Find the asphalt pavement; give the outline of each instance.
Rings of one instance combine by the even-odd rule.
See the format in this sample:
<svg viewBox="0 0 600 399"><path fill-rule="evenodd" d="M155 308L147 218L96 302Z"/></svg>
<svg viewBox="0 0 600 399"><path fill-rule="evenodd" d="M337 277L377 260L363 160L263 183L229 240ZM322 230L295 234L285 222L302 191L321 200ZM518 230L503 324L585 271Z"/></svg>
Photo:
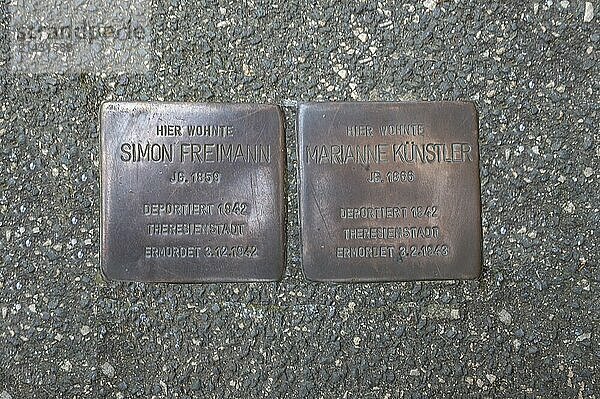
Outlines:
<svg viewBox="0 0 600 399"><path fill-rule="evenodd" d="M589 398L600 397L600 229L600 131L600 3L579 1L499 2L422 0L411 4L392 1L174 1L153 1L148 11L152 36L150 70L103 73L18 73L10 71L11 25L7 1L0 3L0 359L0 399L43 398L284 398L438 398L442 397ZM283 106L286 116L288 249L285 277L277 283L178 285L104 282L99 272L99 106L104 101L269 102ZM479 113L483 239L483 272L479 280L469 281L344 284L311 283L302 277L298 217L295 103L309 101L343 101L462 100L474 102Z"/></svg>

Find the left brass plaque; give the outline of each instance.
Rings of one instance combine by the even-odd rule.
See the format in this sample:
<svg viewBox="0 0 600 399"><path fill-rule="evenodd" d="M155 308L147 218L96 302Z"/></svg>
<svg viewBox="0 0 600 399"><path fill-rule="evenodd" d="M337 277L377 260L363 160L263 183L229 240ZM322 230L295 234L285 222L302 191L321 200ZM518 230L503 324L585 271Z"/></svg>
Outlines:
<svg viewBox="0 0 600 399"><path fill-rule="evenodd" d="M150 103L104 103L100 113L102 158L101 165L102 210L101 215L101 269L109 280L160 282L274 281L281 278L284 265L284 202L283 193L284 147L282 114L277 106L245 104Z"/></svg>

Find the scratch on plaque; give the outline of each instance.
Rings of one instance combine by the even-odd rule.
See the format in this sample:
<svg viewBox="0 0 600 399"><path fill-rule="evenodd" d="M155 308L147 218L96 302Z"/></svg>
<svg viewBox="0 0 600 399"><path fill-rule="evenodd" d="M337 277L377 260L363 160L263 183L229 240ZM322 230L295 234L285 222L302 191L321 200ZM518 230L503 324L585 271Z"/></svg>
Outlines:
<svg viewBox="0 0 600 399"><path fill-rule="evenodd" d="M175 194L177 190L178 192L178 187L174 186L176 187L173 187L173 190L172 190L167 198L167 200L170 200Z"/></svg>
<svg viewBox="0 0 600 399"><path fill-rule="evenodd" d="M311 181L310 186L311 190L311 194L314 198L317 209L320 216L326 229L328 237L331 239L333 239L332 235L331 237L330 229L324 217L318 200L315 194L314 186L313 185Z"/></svg>
<svg viewBox="0 0 600 399"><path fill-rule="evenodd" d="M174 276L178 276L180 274L176 273L168 268L165 267L160 264L156 264L156 268L164 272L168 275Z"/></svg>
<svg viewBox="0 0 600 399"><path fill-rule="evenodd" d="M466 114L464 118L463 118L459 124L459 128L462 128L466 123L468 121L473 118L471 114Z"/></svg>
<svg viewBox="0 0 600 399"><path fill-rule="evenodd" d="M161 265L163 264L159 263L158 263L153 266L157 269L164 272L168 275L173 276L177 276L179 275L172 270ZM137 264L138 268L141 269L145 268L144 260L142 259L138 259Z"/></svg>
<svg viewBox="0 0 600 399"><path fill-rule="evenodd" d="M340 106L336 107L336 108L331 121L329 124L329 126L327 132L327 136L329 136L334 123L336 121L338 113L339 113L341 108Z"/></svg>
<svg viewBox="0 0 600 399"><path fill-rule="evenodd" d="M255 188L254 179L255 174L253 172L250 176L250 181L252 194L253 200L254 209L258 209L257 205L256 204L256 199L257 197ZM259 230L262 231L261 217L258 214L256 218L259 228Z"/></svg>
<svg viewBox="0 0 600 399"><path fill-rule="evenodd" d="M265 127L264 123L261 127L260 131L257 135L256 137L255 144L258 144L260 139L265 131Z"/></svg>
<svg viewBox="0 0 600 399"><path fill-rule="evenodd" d="M245 119L253 115L264 111L264 109L255 109L250 111L249 111L244 114L239 116L239 117L231 119L231 122L236 122L236 121Z"/></svg>

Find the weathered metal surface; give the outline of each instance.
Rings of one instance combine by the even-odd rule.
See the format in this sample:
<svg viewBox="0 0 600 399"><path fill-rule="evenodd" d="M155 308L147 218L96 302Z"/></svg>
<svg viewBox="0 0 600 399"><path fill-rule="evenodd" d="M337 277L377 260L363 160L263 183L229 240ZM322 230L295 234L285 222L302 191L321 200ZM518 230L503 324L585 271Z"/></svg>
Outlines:
<svg viewBox="0 0 600 399"><path fill-rule="evenodd" d="M379 281L477 278L481 269L481 219L477 114L472 104L455 102L409 102L405 103L309 103L299 105L298 114L300 177L300 204L303 268L307 278L319 281Z"/></svg>
<svg viewBox="0 0 600 399"><path fill-rule="evenodd" d="M280 279L284 266L284 208L283 183L284 155L282 115L276 106L240 104L149 103L105 103L101 110L102 164L101 266L106 278L118 280L165 282L260 281Z"/></svg>

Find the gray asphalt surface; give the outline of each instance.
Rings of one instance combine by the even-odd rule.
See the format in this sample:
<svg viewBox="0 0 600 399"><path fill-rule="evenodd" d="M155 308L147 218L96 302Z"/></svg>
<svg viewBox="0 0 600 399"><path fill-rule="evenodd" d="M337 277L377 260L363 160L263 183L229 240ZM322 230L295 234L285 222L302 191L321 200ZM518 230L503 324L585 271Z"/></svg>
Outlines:
<svg viewBox="0 0 600 399"><path fill-rule="evenodd" d="M398 2L253 2L243 8L232 1L153 2L152 19L154 67L144 74L9 74L9 18L6 0L0 4L0 345L0 398L121 398L256 397L397 398L458 397L590 398L600 397L600 306L599 287L600 213L600 138L599 3L590 22L583 1L553 1L503 3L446 1L405 4ZM177 285L104 282L99 274L99 152L97 111L104 100L139 100L265 102L284 104L287 121L288 261L283 282L269 284ZM479 281L372 284L317 284L304 280L300 263L294 118L294 100L472 100L479 110L483 217L483 273Z"/></svg>

